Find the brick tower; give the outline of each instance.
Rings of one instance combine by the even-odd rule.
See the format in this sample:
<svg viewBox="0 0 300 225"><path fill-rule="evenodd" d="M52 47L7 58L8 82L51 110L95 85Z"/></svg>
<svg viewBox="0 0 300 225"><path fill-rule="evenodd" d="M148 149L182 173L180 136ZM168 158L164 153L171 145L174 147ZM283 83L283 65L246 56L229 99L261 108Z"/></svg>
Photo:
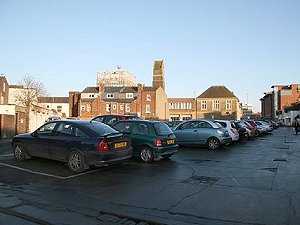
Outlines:
<svg viewBox="0 0 300 225"><path fill-rule="evenodd" d="M164 65L163 60L156 60L158 61L154 61L153 72L153 81L152 86L155 88L162 87L163 90L165 90L164 73Z"/></svg>

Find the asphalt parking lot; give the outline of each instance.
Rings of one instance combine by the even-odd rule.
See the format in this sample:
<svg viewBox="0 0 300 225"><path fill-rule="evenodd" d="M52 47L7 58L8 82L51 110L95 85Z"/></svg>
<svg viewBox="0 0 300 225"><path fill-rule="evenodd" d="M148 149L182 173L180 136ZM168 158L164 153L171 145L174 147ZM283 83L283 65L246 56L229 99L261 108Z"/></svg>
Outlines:
<svg viewBox="0 0 300 225"><path fill-rule="evenodd" d="M93 168L81 174L72 174L64 163L35 158L24 162L16 162L13 158L8 141L0 144L0 224L140 224L207 224L218 225L245 224L261 225L265 224L292 225L298 225L300 220L300 135L291 135L290 128L279 128L271 134L248 141L228 146L219 151L209 151L203 148L180 148L179 152L170 160L156 160L151 164L147 164L134 160L130 160L121 165L97 168Z"/></svg>

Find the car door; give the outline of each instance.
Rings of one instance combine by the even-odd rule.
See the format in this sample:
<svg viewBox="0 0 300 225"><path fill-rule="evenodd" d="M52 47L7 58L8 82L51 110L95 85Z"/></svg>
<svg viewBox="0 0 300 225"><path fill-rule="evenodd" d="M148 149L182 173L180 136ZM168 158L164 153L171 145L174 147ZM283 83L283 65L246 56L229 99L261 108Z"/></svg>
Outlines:
<svg viewBox="0 0 300 225"><path fill-rule="evenodd" d="M181 124L174 130L173 131L176 137L178 145L179 144L197 144L198 140L198 129L197 127L198 121L188 121Z"/></svg>
<svg viewBox="0 0 300 225"><path fill-rule="evenodd" d="M205 145L209 137L213 136L214 134L214 127L213 129L212 125L205 121L200 121L198 124L198 136L199 144L201 144Z"/></svg>
<svg viewBox="0 0 300 225"><path fill-rule="evenodd" d="M70 149L75 148L80 148L80 139L75 136L75 129L78 129L71 123L65 122L61 122L57 126L53 135L50 139L49 137L48 146L51 158L57 160L61 161L65 161L67 159L67 155Z"/></svg>
<svg viewBox="0 0 300 225"><path fill-rule="evenodd" d="M144 145L153 146L154 144L154 138L152 134L152 130L150 124L146 122L142 121L134 121L136 122L132 122L131 131L132 145L134 153L139 153L138 151L142 148L140 147Z"/></svg>
<svg viewBox="0 0 300 225"><path fill-rule="evenodd" d="M33 156L45 158L50 158L49 146L49 139L51 139L54 132L55 127L56 127L58 122L50 122L39 128L39 129L32 133L33 138L27 143L27 148L28 154Z"/></svg>

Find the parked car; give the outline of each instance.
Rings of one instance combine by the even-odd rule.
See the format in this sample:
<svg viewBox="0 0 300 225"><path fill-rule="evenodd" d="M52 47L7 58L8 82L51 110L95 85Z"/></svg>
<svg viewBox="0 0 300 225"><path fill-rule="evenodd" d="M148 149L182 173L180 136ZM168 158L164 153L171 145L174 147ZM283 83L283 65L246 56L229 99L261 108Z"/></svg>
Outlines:
<svg viewBox="0 0 300 225"><path fill-rule="evenodd" d="M95 117L91 120L101 122L111 126L112 124L118 122L116 121L125 120L140 120L141 118L135 115L116 115L111 114L107 115L103 115Z"/></svg>
<svg viewBox="0 0 300 225"><path fill-rule="evenodd" d="M248 140L250 137L250 131L246 126L245 124L240 122L241 121L234 121L235 124L237 128L239 135L239 141L244 140Z"/></svg>
<svg viewBox="0 0 300 225"><path fill-rule="evenodd" d="M232 140L233 141L235 142L239 140L239 134L235 124L234 121L228 120L215 120L215 122L217 122L223 127L227 130Z"/></svg>
<svg viewBox="0 0 300 225"><path fill-rule="evenodd" d="M32 133L16 135L12 141L12 147L15 159L19 161L25 160L31 158L32 156L67 162L70 170L77 173L86 169L91 165L97 165L108 164L122 161L131 157L132 153L131 141L121 133L106 125L95 121L73 120L56 120L45 124Z"/></svg>
<svg viewBox="0 0 300 225"><path fill-rule="evenodd" d="M178 147L175 136L172 131L164 122L143 120L135 120L137 121L129 120L124 120L116 123L112 125L113 128L128 135L131 138L133 150L133 156L139 157L142 161L147 162L153 162L154 158L160 156L164 158L168 158L178 151Z"/></svg>
<svg viewBox="0 0 300 225"><path fill-rule="evenodd" d="M256 125L257 124L264 127L267 133L269 133L273 131L273 129L272 124L271 126L268 122L262 121L258 121L260 120L256 121Z"/></svg>
<svg viewBox="0 0 300 225"><path fill-rule="evenodd" d="M246 122L252 126L255 134L255 136L259 135L259 131L258 130L257 125L254 120L246 120Z"/></svg>
<svg viewBox="0 0 300 225"><path fill-rule="evenodd" d="M251 138L255 138L253 137L257 136L257 130L256 126L253 126L248 122L244 120L241 121L241 122L246 125L246 126L249 131L249 137Z"/></svg>
<svg viewBox="0 0 300 225"><path fill-rule="evenodd" d="M177 139L177 143L180 145L203 145L208 147L209 149L214 150L219 149L223 145L229 144L231 141L228 131L219 124L209 120L201 119L194 119L183 122L175 127L173 131Z"/></svg>

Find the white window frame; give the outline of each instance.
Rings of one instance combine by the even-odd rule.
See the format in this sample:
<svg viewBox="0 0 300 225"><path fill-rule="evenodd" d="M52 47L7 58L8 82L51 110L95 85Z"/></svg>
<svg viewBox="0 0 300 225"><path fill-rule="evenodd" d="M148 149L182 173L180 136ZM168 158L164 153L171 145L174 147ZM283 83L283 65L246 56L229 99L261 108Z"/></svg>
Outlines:
<svg viewBox="0 0 300 225"><path fill-rule="evenodd" d="M232 100L231 99L227 99L226 102L226 109L227 111L232 110Z"/></svg>
<svg viewBox="0 0 300 225"><path fill-rule="evenodd" d="M207 100L201 100L201 110L206 111L207 109Z"/></svg>
<svg viewBox="0 0 300 225"><path fill-rule="evenodd" d="M85 111L86 110L86 106L84 105L81 106L81 111Z"/></svg>
<svg viewBox="0 0 300 225"><path fill-rule="evenodd" d="M187 108L188 109L192 109L192 103L188 102L187 105L186 109Z"/></svg>
<svg viewBox="0 0 300 225"><path fill-rule="evenodd" d="M116 110L117 108L117 104L113 104L113 110Z"/></svg>
<svg viewBox="0 0 300 225"><path fill-rule="evenodd" d="M169 103L169 109L174 109L174 104L173 103Z"/></svg>
<svg viewBox="0 0 300 225"><path fill-rule="evenodd" d="M90 99L91 98L94 98L96 96L93 94L89 94Z"/></svg>
<svg viewBox="0 0 300 225"><path fill-rule="evenodd" d="M126 93L126 98L128 98L132 99L133 97L133 93Z"/></svg>
<svg viewBox="0 0 300 225"><path fill-rule="evenodd" d="M3 92L7 91L6 90L6 83L4 81L3 86Z"/></svg>
<svg viewBox="0 0 300 225"><path fill-rule="evenodd" d="M114 98L114 94L110 93L108 93L107 96L107 98Z"/></svg>
<svg viewBox="0 0 300 225"><path fill-rule="evenodd" d="M176 109L180 109L180 103L177 103L176 101L174 109L175 108Z"/></svg>
<svg viewBox="0 0 300 225"><path fill-rule="evenodd" d="M213 100L213 110L220 110L220 100Z"/></svg>
<svg viewBox="0 0 300 225"><path fill-rule="evenodd" d="M122 104L120 104L120 110L123 111L124 111L124 105Z"/></svg>
<svg viewBox="0 0 300 225"><path fill-rule="evenodd" d="M151 105L150 104L146 104L146 108L145 109L146 113L151 113Z"/></svg>

